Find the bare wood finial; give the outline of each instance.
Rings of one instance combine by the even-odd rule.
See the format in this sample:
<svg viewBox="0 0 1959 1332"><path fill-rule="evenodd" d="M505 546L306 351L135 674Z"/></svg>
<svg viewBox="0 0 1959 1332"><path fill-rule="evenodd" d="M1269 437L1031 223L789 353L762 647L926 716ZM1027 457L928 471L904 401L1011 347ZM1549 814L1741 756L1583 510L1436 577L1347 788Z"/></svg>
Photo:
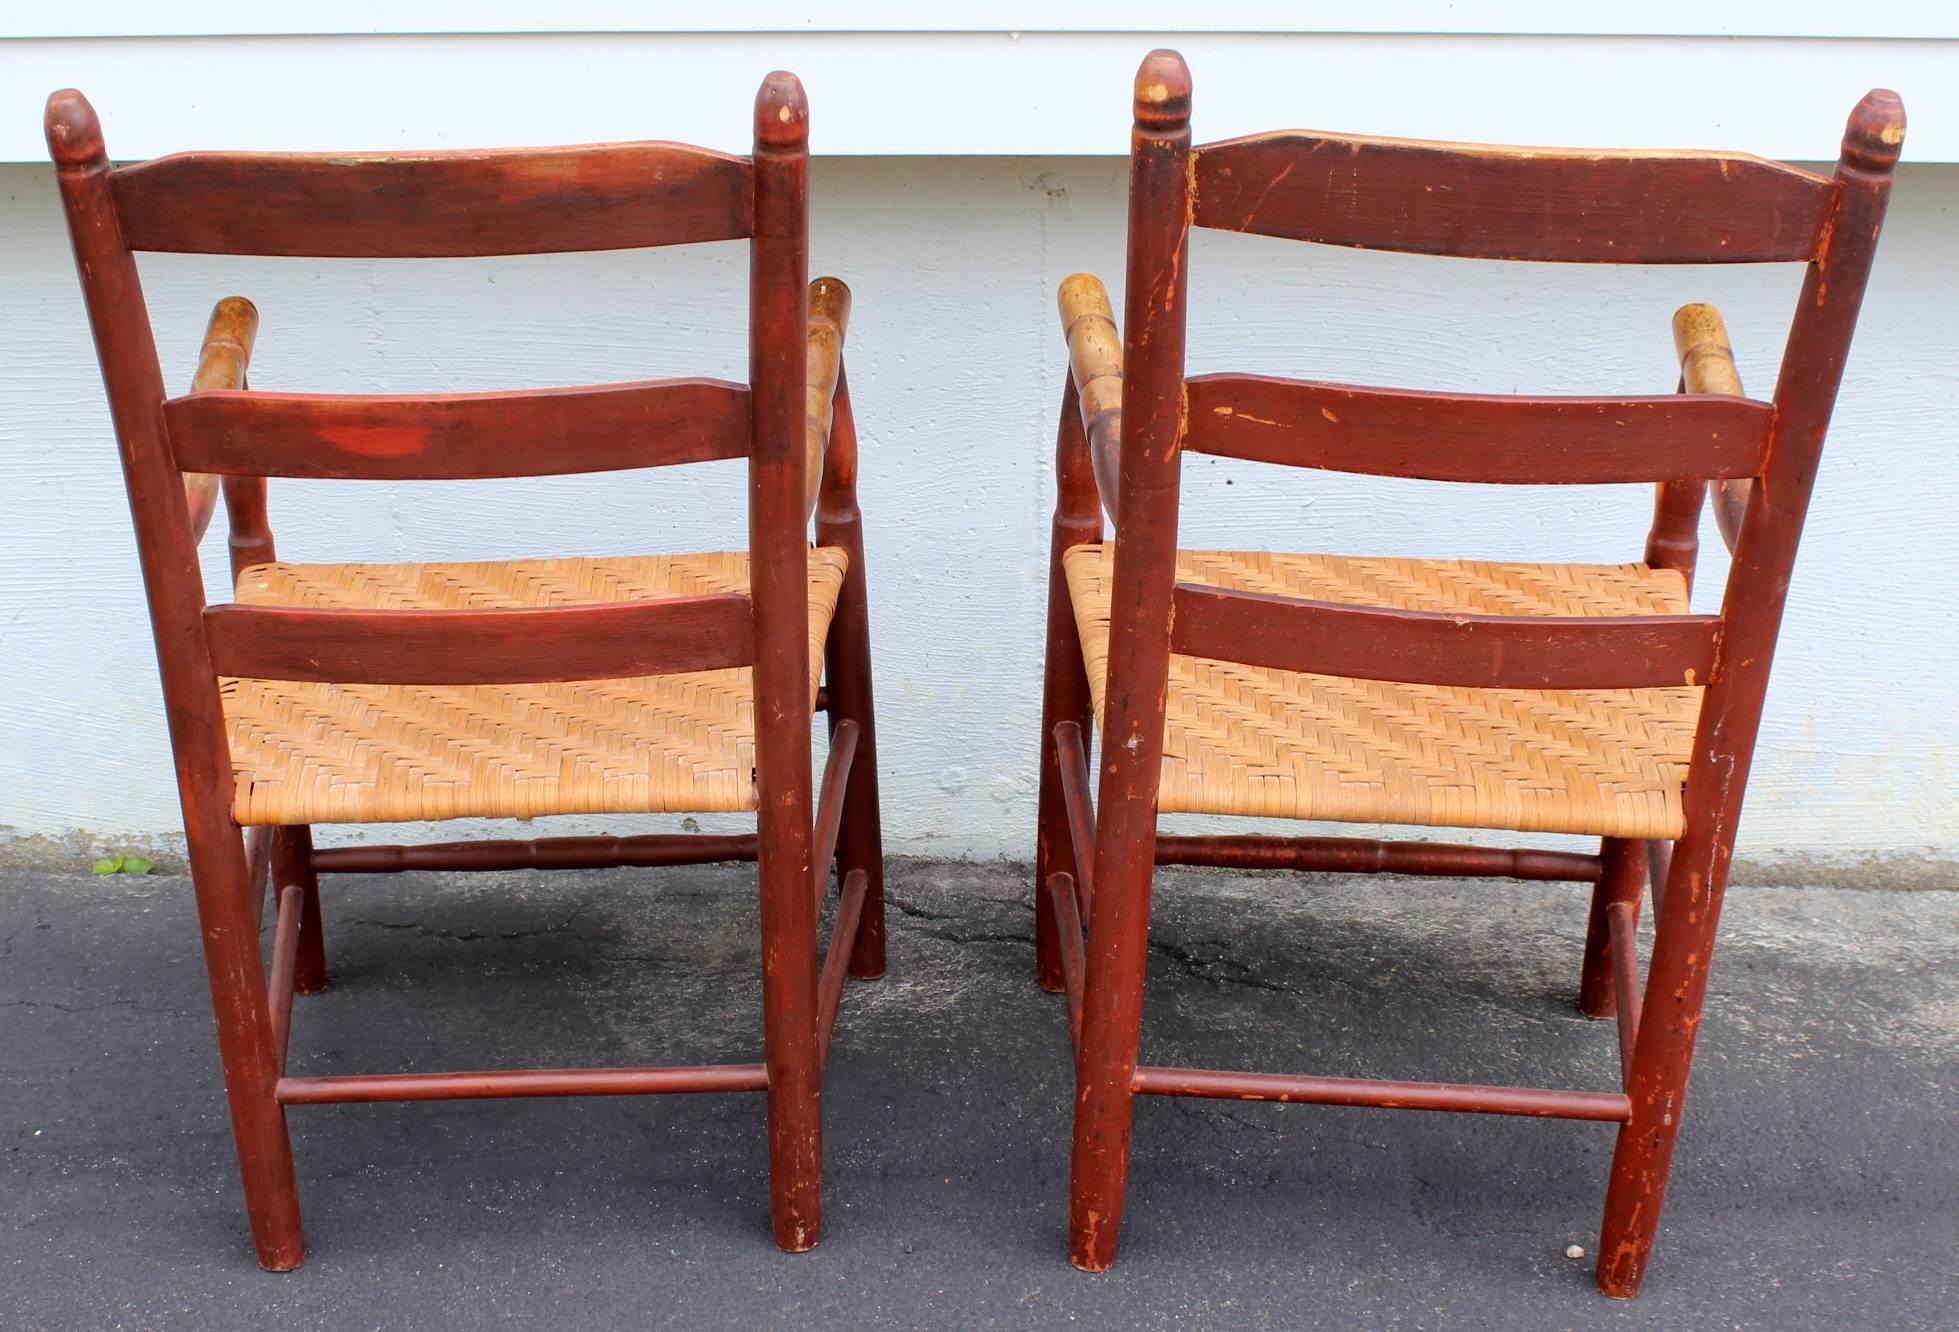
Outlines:
<svg viewBox="0 0 1959 1332"><path fill-rule="evenodd" d="M1675 313L1672 323L1674 340L1681 367L1682 386L1686 392L1745 397L1723 318L1713 305L1696 303L1683 306ZM1712 486L1714 511L1718 528L1729 551L1735 548L1753 481L1745 479L1718 482Z"/></svg>
<svg viewBox="0 0 1959 1332"><path fill-rule="evenodd" d="M809 288L806 377L806 486L809 506L813 511L826 469L825 465L832 434L836 394L852 299L848 286L835 277L820 277L812 281Z"/></svg>
<svg viewBox="0 0 1959 1332"><path fill-rule="evenodd" d="M260 317L253 303L243 297L231 296L218 301L209 319L191 392L243 389ZM185 473L183 479L194 542L202 539L213 516L221 479L212 473Z"/></svg>
<svg viewBox="0 0 1959 1332"><path fill-rule="evenodd" d="M1058 306L1070 357L1070 369L1079 394L1080 411L1102 501L1113 514L1117 500L1123 388L1123 361L1122 342L1105 288L1097 277L1079 272L1062 281L1058 293Z"/></svg>

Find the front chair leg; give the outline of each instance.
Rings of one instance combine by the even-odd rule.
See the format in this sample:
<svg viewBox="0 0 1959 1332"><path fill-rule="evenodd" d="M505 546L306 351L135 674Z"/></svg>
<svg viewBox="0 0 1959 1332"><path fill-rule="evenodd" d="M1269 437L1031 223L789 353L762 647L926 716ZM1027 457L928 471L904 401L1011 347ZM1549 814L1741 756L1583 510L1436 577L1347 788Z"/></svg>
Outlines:
<svg viewBox="0 0 1959 1332"><path fill-rule="evenodd" d="M1060 993L1064 987L1060 949L1055 923L1045 902L1051 875L1062 872L1081 882L1061 781L1055 730L1063 723L1074 722L1086 740L1093 728L1093 704L1063 559L1070 548L1101 541L1101 513L1091 474L1073 375L1066 377L1057 441L1058 491L1051 536L1039 771L1036 868L1034 901L1037 975L1044 990Z"/></svg>
<svg viewBox="0 0 1959 1332"><path fill-rule="evenodd" d="M1055 729L1071 721L1087 736L1093 723L1090 694L1061 559L1061 538L1058 533L1051 574L1041 732L1035 889L1037 974L1044 991L1059 992L1064 988L1059 940L1054 919L1045 906L1046 886L1054 874L1065 873L1074 881L1081 881L1061 779Z"/></svg>
<svg viewBox="0 0 1959 1332"><path fill-rule="evenodd" d="M1664 892L1664 905L1656 913L1654 942L1627 1091L1633 1116L1618 1132L1601 1230L1597 1284L1604 1294L1619 1298L1635 1297L1644 1279L1668 1185L1696 1039L1701 1025L1717 924L1728 875L1727 854L1683 841L1677 847Z"/></svg>
<svg viewBox="0 0 1959 1332"><path fill-rule="evenodd" d="M298 948L294 971L294 992L308 995L320 993L327 987L327 976L319 886L312 862L313 848L310 827L304 825L281 826L274 831L271 857L274 903L283 888L297 885L303 890Z"/></svg>
<svg viewBox="0 0 1959 1332"><path fill-rule="evenodd" d="M1631 905L1636 919L1647 874L1647 844L1639 839L1604 838L1601 845L1602 874L1594 889L1588 921L1578 1003L1583 1014L1596 1020L1615 1017L1617 1008L1608 911L1612 905L1623 902Z"/></svg>
<svg viewBox="0 0 1959 1332"><path fill-rule="evenodd" d="M859 736L846 787L837 845L838 882L842 882L855 870L864 870L868 886L850 958L849 975L862 980L882 977L886 966L884 882L867 596L861 541L854 526L844 543L851 557L825 651L831 725L846 719L857 722Z"/></svg>

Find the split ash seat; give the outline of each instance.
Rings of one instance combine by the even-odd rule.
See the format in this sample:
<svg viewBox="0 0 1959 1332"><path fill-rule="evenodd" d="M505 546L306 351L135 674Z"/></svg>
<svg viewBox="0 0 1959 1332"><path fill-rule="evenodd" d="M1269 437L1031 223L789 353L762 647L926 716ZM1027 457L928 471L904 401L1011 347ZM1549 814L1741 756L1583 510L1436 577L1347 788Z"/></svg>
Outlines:
<svg viewBox="0 0 1959 1332"><path fill-rule="evenodd" d="M1284 132L1192 147L1189 72L1175 52L1156 51L1137 73L1123 338L1097 280L1078 274L1059 293L1071 365L1061 415L1049 603L1037 876L1039 977L1067 995L1077 1074L1070 1219L1072 1260L1090 1271L1111 1266L1122 1224L1135 1097L1169 1095L1566 1117L1617 1125L1596 1280L1607 1295L1633 1296L1645 1274L1670 1169L1730 859L1790 571L1904 135L1896 96L1874 91L1853 111L1832 178L1743 155L1504 148ZM1139 1059L1153 865L1513 876L1594 884L1578 998L1585 1013L1618 1019L1622 1090L1495 1087L1150 1066ZM1473 258L1597 263L1804 263L1808 269L1772 401L1744 398L1718 313L1688 305L1673 320L1682 392L1652 397L1505 397L1366 388L1252 375L1183 373L1191 226L1362 248ZM1185 451L1325 470L1503 484L1658 483L1654 521L1639 563L1573 566L1179 550L1180 462ZM1598 854L1356 839L1160 836L1159 811L1598 835ZM1719 615L1689 612L1699 520L1708 486L1733 563ZM1656 941L1642 987L1635 928L1651 862ZM1088 758L1090 728L1101 728L1098 788Z"/></svg>
<svg viewBox="0 0 1959 1332"><path fill-rule="evenodd" d="M620 679L470 686L355 685L272 679L226 679L222 686L238 794L233 815L241 825L434 820L468 817L531 819L540 815L752 811L756 804L753 671L736 668ZM748 556L742 551L668 557L542 560L448 565L254 565L240 573L234 599L242 605L342 610L484 611L670 601L684 597L749 595ZM825 644L850 561L845 550L821 546L809 552L809 696L816 698Z"/></svg>
<svg viewBox="0 0 1959 1332"><path fill-rule="evenodd" d="M276 1271L298 1266L304 1250L285 1108L293 1104L716 1091L766 1093L774 1238L784 1250L810 1249L821 1233L821 1079L846 976L884 972L882 870L856 437L841 361L850 295L835 279L807 280L807 102L795 76L776 73L761 85L751 158L663 142L405 155L194 153L112 168L93 108L73 90L49 99L47 129L119 443L151 610L232 1120L258 1261ZM731 860L759 862L763 1061L687 1066L295 1077L285 1066L293 996L325 986L320 872L676 865ZM134 256L139 251L333 258L446 258L605 250L731 240L749 241L749 383L687 379L432 397L259 393L246 385L258 311L230 297L214 310L191 394L166 395ZM267 519L266 476L392 481L544 476L720 460L748 460L748 549L693 555L409 565L307 565L278 561ZM315 850L314 823L755 810L755 834L593 837ZM196 551L222 489L229 515L234 600L206 607ZM831 739L819 790L812 769L811 717L825 711ZM841 887L826 953L817 935L834 863ZM277 906L268 970L258 946L268 878Z"/></svg>

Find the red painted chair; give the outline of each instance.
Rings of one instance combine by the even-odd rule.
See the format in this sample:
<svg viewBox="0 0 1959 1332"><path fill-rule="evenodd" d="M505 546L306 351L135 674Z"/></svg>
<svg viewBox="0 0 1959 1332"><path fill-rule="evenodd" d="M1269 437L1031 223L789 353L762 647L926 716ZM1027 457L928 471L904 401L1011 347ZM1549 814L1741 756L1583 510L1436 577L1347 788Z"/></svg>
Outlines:
<svg viewBox="0 0 1959 1332"><path fill-rule="evenodd" d="M775 1241L787 1251L810 1249L821 1232L820 1082L844 977L883 974L882 874L855 433L840 363L849 292L832 278L807 285L807 103L795 76L774 73L761 85L749 159L668 143L402 155L194 153L112 168L93 108L73 90L49 99L47 128L122 456L155 633L226 1082L254 1241L263 1267L293 1269L304 1251L285 1108L327 1102L722 1091L766 1092ZM765 1061L711 1066L318 1077L289 1074L285 1056L293 996L326 984L318 872L690 864L729 860L759 862ZM258 313L238 297L217 305L190 394L167 396L133 254L138 251L313 257L448 257L617 249L737 239L750 241L750 383L689 379L509 393L392 397L259 393L245 387ZM276 558L266 517L266 476L389 480L538 476L748 458L749 549L700 555L401 566L288 564ZM756 835L605 837L314 850L314 823L754 809ZM235 601L206 607L196 549L221 484L230 518ZM819 793L812 790L811 710L827 710L831 741ZM819 918L834 858L842 888L826 958L818 955ZM258 940L268 874L277 904L268 974Z"/></svg>
<svg viewBox="0 0 1959 1332"><path fill-rule="evenodd" d="M1723 893L1792 561L1904 133L1898 98L1874 91L1855 108L1833 178L1741 155L1509 149L1286 132L1192 147L1189 73L1175 52L1157 51L1137 74L1124 336L1119 341L1099 282L1077 275L1060 290L1072 369L1061 412L1041 764L1038 943L1041 982L1067 994L1078 1076L1072 1175L1071 1256L1089 1271L1111 1265L1122 1220L1134 1098L1178 1095L1583 1118L1618 1125L1597 1273L1606 1294L1633 1296L1645 1271L1668 1176ZM1153 864L1520 877L1595 884L1578 1000L1587 1014L1617 1017L1625 1086L1617 1091L1536 1090L1152 1067L1137 1062ZM1674 318L1684 392L1660 397L1532 398L1413 392L1230 374L1184 377L1188 230L1192 225L1346 246L1478 258L1604 263L1805 262L1809 268L1772 401L1743 398L1717 313L1691 305ZM1642 562L1615 566L1521 565L1178 550L1179 464L1185 450L1318 469L1490 484L1657 482L1656 512ZM1587 834L1602 838L1598 855L1340 839L1159 836L1158 810ZM1708 483L1734 563L1719 616L1688 613L1698 519ZM1651 857L1657 934L1642 993L1634 929ZM1102 725L1099 791L1092 803L1086 736ZM1102 542L1102 509L1115 516L1114 542Z"/></svg>

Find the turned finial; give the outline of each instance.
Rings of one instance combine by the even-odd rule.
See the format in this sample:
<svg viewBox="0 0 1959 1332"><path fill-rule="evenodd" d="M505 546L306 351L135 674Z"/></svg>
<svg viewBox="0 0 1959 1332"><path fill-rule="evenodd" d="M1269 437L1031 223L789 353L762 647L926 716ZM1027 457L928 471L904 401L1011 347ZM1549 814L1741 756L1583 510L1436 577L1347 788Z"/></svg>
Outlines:
<svg viewBox="0 0 1959 1332"><path fill-rule="evenodd" d="M1842 154L1845 159L1866 170L1889 171L1899 160L1906 130L1906 118L1901 99L1891 90L1877 89L1866 94L1850 114L1842 143Z"/></svg>
<svg viewBox="0 0 1959 1332"><path fill-rule="evenodd" d="M59 165L81 165L104 158L106 154L99 120L94 109L85 96L77 90L69 88L55 92L48 98L45 114L45 132L52 158Z"/></svg>
<svg viewBox="0 0 1959 1332"><path fill-rule="evenodd" d="M765 77L757 94L755 106L755 137L758 142L775 146L790 147L806 142L808 133L808 106L803 86L795 74L784 71L774 71Z"/></svg>
<svg viewBox="0 0 1959 1332"><path fill-rule="evenodd" d="M1137 125L1160 129L1175 128L1187 122L1190 116L1192 88L1190 72L1182 56L1174 50L1158 49L1146 55L1136 74L1134 112Z"/></svg>

